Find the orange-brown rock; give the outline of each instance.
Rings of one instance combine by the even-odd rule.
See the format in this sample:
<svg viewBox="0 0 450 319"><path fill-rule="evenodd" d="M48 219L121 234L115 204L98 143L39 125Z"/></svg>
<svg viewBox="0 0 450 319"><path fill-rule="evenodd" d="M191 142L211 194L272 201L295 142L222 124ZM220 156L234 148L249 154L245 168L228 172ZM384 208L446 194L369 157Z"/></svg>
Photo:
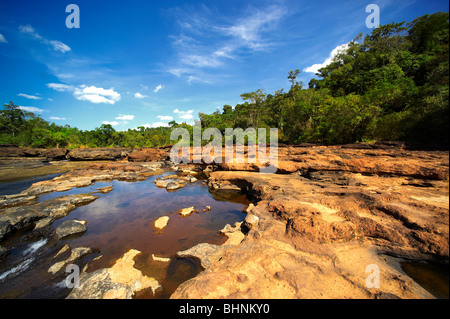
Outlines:
<svg viewBox="0 0 450 319"><path fill-rule="evenodd" d="M241 227L244 238L239 244L218 249L197 257L207 259L205 270L195 277L180 285L170 298L434 298L431 294L419 285L402 270L400 263L406 260L431 260L449 264L449 211L448 152L427 152L396 149L374 149L334 147L285 147L279 154L287 174L263 174L252 171L217 171L211 173L207 185L217 190L237 187L250 194L258 205L249 207L247 217ZM372 287L366 283L374 265L379 271L379 287ZM241 170L251 167L239 163Z"/></svg>
<svg viewBox="0 0 450 319"><path fill-rule="evenodd" d="M165 160L167 156L167 152L166 151L162 149L148 148L142 148L144 149L134 150L128 155L128 160L131 162L143 162L160 161Z"/></svg>

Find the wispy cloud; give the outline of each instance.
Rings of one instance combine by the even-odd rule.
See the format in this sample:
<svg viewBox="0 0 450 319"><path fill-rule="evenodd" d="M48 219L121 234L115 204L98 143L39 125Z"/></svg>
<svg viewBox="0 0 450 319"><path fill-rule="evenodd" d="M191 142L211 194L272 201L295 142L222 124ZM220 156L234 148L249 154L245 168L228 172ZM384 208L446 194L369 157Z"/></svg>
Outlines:
<svg viewBox="0 0 450 319"><path fill-rule="evenodd" d="M8 42L4 36L4 35L0 33L0 43L8 43Z"/></svg>
<svg viewBox="0 0 450 319"><path fill-rule="evenodd" d="M168 68L168 72L178 77L183 77L190 83L196 82L207 83L213 83L215 74L211 74L211 69L225 68L229 62L239 59L242 55L259 51L271 49L277 41L276 32L279 22L289 13L284 5L280 4L261 8L249 8L243 15L235 17L226 17L210 10L204 6L195 12L187 12L177 9L177 19L180 30L179 34L170 36L178 59L175 64Z"/></svg>
<svg viewBox="0 0 450 319"><path fill-rule="evenodd" d="M257 10L250 16L245 17L226 27L219 27L220 30L238 40L238 45L242 47L247 47L254 50L260 50L272 45L272 41L265 36L265 33L274 29L279 21L287 14L287 10L283 6L277 5L273 5L261 10Z"/></svg>
<svg viewBox="0 0 450 319"><path fill-rule="evenodd" d="M43 98L38 96L21 93L18 93L20 94L16 94L19 96L27 98L27 99L38 100L42 99Z"/></svg>
<svg viewBox="0 0 450 319"><path fill-rule="evenodd" d="M161 84L160 84L157 86L156 87L153 91L155 93L156 93L165 87Z"/></svg>
<svg viewBox="0 0 450 319"><path fill-rule="evenodd" d="M22 25L18 27L20 32L28 35L37 40L38 40L44 44L49 46L54 50L63 53L70 51L71 51L71 48L67 45L60 41L56 40L49 40L45 38L35 31L33 27L30 25L26 25L24 26Z"/></svg>
<svg viewBox="0 0 450 319"><path fill-rule="evenodd" d="M133 120L135 116L133 115L124 115L120 114L119 116L114 119L118 120L122 120L126 121Z"/></svg>
<svg viewBox="0 0 450 319"><path fill-rule="evenodd" d="M327 58L322 63L314 64L308 67L304 68L304 71L310 73L318 73L321 68L325 67L330 64L339 53L343 52L348 49L349 45L350 44L346 43L341 45L340 45L333 49Z"/></svg>
<svg viewBox="0 0 450 319"><path fill-rule="evenodd" d="M52 116L48 118L51 120L67 120L67 118L63 117Z"/></svg>
<svg viewBox="0 0 450 319"><path fill-rule="evenodd" d="M169 121L173 120L173 117L171 116L166 116L158 115L157 118L163 121Z"/></svg>
<svg viewBox="0 0 450 319"><path fill-rule="evenodd" d="M142 94L138 92L137 91L134 95L135 98L142 99L148 96Z"/></svg>
<svg viewBox="0 0 450 319"><path fill-rule="evenodd" d="M118 125L120 123L116 121L103 121L102 124L109 125L107 124L114 126Z"/></svg>
<svg viewBox="0 0 450 319"><path fill-rule="evenodd" d="M72 92L73 96L78 100L87 101L98 104L99 103L114 104L119 101L120 101L121 97L120 93L117 92L112 89L105 89L100 87L92 86L81 85L77 87L72 85L68 85L60 83L48 83L47 86L57 91L64 92Z"/></svg>
<svg viewBox="0 0 450 319"><path fill-rule="evenodd" d="M44 112L49 112L47 111L46 110L31 106L19 106L19 109L29 112L36 113L40 114Z"/></svg>

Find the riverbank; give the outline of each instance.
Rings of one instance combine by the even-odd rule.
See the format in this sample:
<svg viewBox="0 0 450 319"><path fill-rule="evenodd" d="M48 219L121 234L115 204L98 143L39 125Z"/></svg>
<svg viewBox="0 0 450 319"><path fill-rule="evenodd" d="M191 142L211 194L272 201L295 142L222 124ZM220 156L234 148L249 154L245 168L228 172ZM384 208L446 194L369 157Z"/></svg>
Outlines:
<svg viewBox="0 0 450 319"><path fill-rule="evenodd" d="M431 262L448 266L449 258L449 197L448 180L449 152L408 150L397 145L384 147L344 146L334 147L303 145L299 146L283 146L278 149L278 174L260 174L261 163L183 164L177 168L187 175L194 172L206 175L209 189L217 193L238 190L248 195L254 204L248 208L244 223L223 229L230 239L228 245L200 244L178 253L178 258L194 257L201 263L203 271L177 288L171 298L433 298L437 295L425 289L407 274L401 265L410 262ZM162 159L168 160L168 150L143 149L134 154L143 162L131 163L127 157L115 162L92 165L83 169L78 169L47 182L38 182L20 196L25 204L39 193L89 185L98 180L118 179L139 180L153 164ZM377 270L379 285L371 286L367 281L373 269ZM176 185L181 188L190 181L182 179ZM161 179L161 186L167 187L168 183Z"/></svg>

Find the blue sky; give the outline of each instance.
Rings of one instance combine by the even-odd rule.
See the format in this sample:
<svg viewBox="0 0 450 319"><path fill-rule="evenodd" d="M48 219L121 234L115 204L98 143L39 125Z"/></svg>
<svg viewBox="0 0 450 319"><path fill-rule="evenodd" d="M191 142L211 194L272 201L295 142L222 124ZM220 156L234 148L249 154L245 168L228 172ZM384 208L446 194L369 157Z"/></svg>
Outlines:
<svg viewBox="0 0 450 319"><path fill-rule="evenodd" d="M366 33L372 31L365 26L367 4L375 3L380 7L380 24L412 20L417 16L448 10L448 2L440 0L301 1L297 0L257 1L214 0L202 1L97 1L73 0L43 1L1 0L0 8L0 103L12 102L60 125L68 124L83 129L92 129L108 122L117 130L147 126L167 125L170 120L193 123L199 112L211 113L226 104L233 106L241 101L240 94L261 89L268 93L290 86L286 76L290 70L301 69L300 79L306 85L314 75L313 71L330 60L331 55L361 32ZM80 10L80 28L67 29L65 8L72 3L77 4Z"/></svg>

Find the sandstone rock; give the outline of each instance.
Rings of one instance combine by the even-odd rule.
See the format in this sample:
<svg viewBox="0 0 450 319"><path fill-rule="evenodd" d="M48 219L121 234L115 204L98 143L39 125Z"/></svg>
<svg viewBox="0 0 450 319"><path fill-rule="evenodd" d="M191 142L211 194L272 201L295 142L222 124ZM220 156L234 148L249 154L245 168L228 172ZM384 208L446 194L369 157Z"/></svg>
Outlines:
<svg viewBox="0 0 450 319"><path fill-rule="evenodd" d="M259 217L250 213L248 213L243 223L243 225L249 229L257 229L259 221Z"/></svg>
<svg viewBox="0 0 450 319"><path fill-rule="evenodd" d="M81 148L77 149L70 150L66 157L71 160L113 160L122 159L126 157L131 150L132 149L126 148Z"/></svg>
<svg viewBox="0 0 450 319"><path fill-rule="evenodd" d="M150 289L154 294L161 289L161 285L154 278L150 277L144 276L140 270L134 268L134 257L141 252L137 250L131 249L115 262L111 268L104 268L91 273L83 273L80 279L80 288L74 288L67 298L70 299L130 299L135 293L144 289Z"/></svg>
<svg viewBox="0 0 450 319"><path fill-rule="evenodd" d="M181 209L178 213L183 217L187 217L188 216L194 212L195 212L194 206L190 207Z"/></svg>
<svg viewBox="0 0 450 319"><path fill-rule="evenodd" d="M158 218L154 223L155 228L160 229L162 229L166 227L169 221L169 217L168 216L165 216Z"/></svg>
<svg viewBox="0 0 450 319"><path fill-rule="evenodd" d="M96 190L100 191L100 192L105 194L110 192L114 189L113 186L106 186L108 187L99 188Z"/></svg>
<svg viewBox="0 0 450 319"><path fill-rule="evenodd" d="M173 182L169 182L168 184L167 182L166 189L169 190L175 190L181 187L182 187L181 184Z"/></svg>
<svg viewBox="0 0 450 319"><path fill-rule="evenodd" d="M170 182L165 180L160 179L156 179L158 180L155 180L155 186L162 188L166 188L168 183Z"/></svg>
<svg viewBox="0 0 450 319"><path fill-rule="evenodd" d="M58 240L68 236L76 234L83 233L87 230L85 225L86 221L72 220L66 220L68 221L64 221L61 225L56 228L54 232L55 236Z"/></svg>
<svg viewBox="0 0 450 319"><path fill-rule="evenodd" d="M76 195L67 195L54 198L38 203L31 205L6 208L1 211L0 218L0 241L16 231L32 225L41 219L49 217L56 219L66 215L78 205L86 204L98 198L89 194L78 194Z"/></svg>
<svg viewBox="0 0 450 319"><path fill-rule="evenodd" d="M56 258L61 255L63 254L70 249L70 246L67 244L65 244L58 252L54 257L55 258Z"/></svg>
<svg viewBox="0 0 450 319"><path fill-rule="evenodd" d="M28 205L35 203L36 203L37 199L37 196L31 195L29 195L25 193L25 194L4 195L0 195L0 209L4 208L17 206Z"/></svg>
<svg viewBox="0 0 450 319"><path fill-rule="evenodd" d="M34 231L44 228L52 224L54 220L54 218L52 217L49 217L42 219L36 222L35 224Z"/></svg>
<svg viewBox="0 0 450 319"><path fill-rule="evenodd" d="M91 253L91 249L87 247L80 247L72 249L70 257L67 259L56 263L51 266L48 270L49 273L53 274L53 275L62 270L65 266L90 253Z"/></svg>
<svg viewBox="0 0 450 319"><path fill-rule="evenodd" d="M199 257L207 270L180 285L170 298L381 298L388 296L399 298L432 298L432 295L406 275L398 264L402 259L448 261L449 252L448 237L448 153L401 151L397 149L384 149L313 147L287 147L280 151L284 173L300 170L301 174L264 174L248 171L216 171L211 173L208 184L212 189L220 190L234 187L245 190L258 204L248 206L247 216L240 228L248 235L242 240L238 238L234 245L212 246L196 246L176 255ZM366 267L373 264L379 266L382 285L377 290L366 287ZM235 227L228 226L221 231L225 234L242 233ZM253 169L252 165L240 169Z"/></svg>
<svg viewBox="0 0 450 319"><path fill-rule="evenodd" d="M187 257L194 257L199 259L203 268L206 269L210 266L212 261L218 260L222 255L225 248L224 246L210 244L208 243L201 243L191 248L183 251L177 252L176 256L180 258Z"/></svg>
<svg viewBox="0 0 450 319"><path fill-rule="evenodd" d="M68 150L64 148L49 148L51 149L47 149L43 150L42 155L43 156L52 161L57 160L62 160L66 159L66 155L68 152Z"/></svg>
<svg viewBox="0 0 450 319"><path fill-rule="evenodd" d="M137 150L133 150L128 156L128 160L131 162L143 162L160 161L165 160L167 157L167 152L161 149L146 148L142 148L144 149Z"/></svg>
<svg viewBox="0 0 450 319"><path fill-rule="evenodd" d="M90 273L85 273L80 279L80 288L74 288L67 297L67 299L132 299L132 293L130 288L127 284L113 282L110 277L108 269L104 268Z"/></svg>
<svg viewBox="0 0 450 319"><path fill-rule="evenodd" d="M49 149L35 148L25 148L10 146L12 147L0 147L0 157L43 157L49 160L58 160L65 159L66 154L68 150L64 148L53 148Z"/></svg>

